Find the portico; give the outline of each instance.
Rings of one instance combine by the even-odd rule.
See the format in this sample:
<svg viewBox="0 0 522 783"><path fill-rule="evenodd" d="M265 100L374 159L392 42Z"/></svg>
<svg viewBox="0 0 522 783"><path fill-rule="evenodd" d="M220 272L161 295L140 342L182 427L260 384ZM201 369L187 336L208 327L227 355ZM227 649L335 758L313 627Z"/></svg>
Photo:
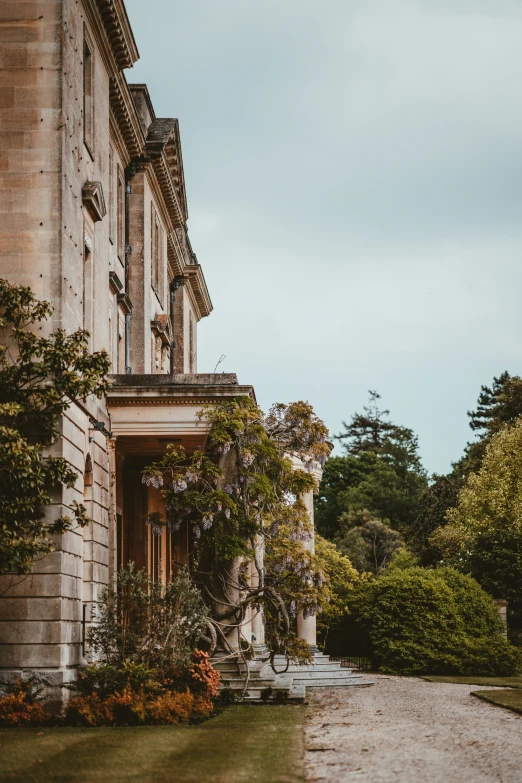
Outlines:
<svg viewBox="0 0 522 783"><path fill-rule="evenodd" d="M178 530L155 531L147 522L150 513L159 512L165 518L165 503L158 488L142 484L142 470L150 463L164 454L169 443L179 443L190 454L197 448L204 448L207 428L197 414L205 406L221 400L245 395L254 398L253 387L239 385L235 374L211 374L173 375L155 374L151 375L125 375L113 376L111 389L107 397L113 447L110 482L110 514L114 536L112 543L111 574L131 561L148 572L152 578L165 580L182 565L188 565L190 548L189 533L186 521Z"/></svg>

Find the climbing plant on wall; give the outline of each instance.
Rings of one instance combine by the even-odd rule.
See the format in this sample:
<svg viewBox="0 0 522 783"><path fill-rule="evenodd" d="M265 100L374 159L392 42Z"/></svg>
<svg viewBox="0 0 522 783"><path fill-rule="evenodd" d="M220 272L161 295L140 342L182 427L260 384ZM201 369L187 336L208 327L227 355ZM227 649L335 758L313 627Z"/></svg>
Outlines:
<svg viewBox="0 0 522 783"><path fill-rule="evenodd" d="M110 365L106 352L90 353L87 346L89 334L83 329L68 335L62 328L43 335L45 321L52 315L52 306L47 302L38 300L29 288L0 280L0 574L29 572L36 557L46 554L53 549L53 535L87 523L85 507L72 501L69 514L54 518L45 510L52 502L53 491L61 486L73 487L78 477L77 473L65 459L49 455L47 451L60 436L59 427L60 417L73 402L86 399L90 395L101 397L106 389L106 378Z"/></svg>
<svg viewBox="0 0 522 783"><path fill-rule="evenodd" d="M317 557L305 546L311 537L310 521L302 495L317 487L313 472L315 464L323 464L329 452L326 428L308 403L275 404L265 416L251 398L240 397L203 409L200 413L201 424L208 430L204 449L188 454L181 445L170 445L164 457L147 468L143 475L143 482L161 489L166 505L166 519L156 512L147 518L153 533L161 533L165 526L176 532L186 519L191 531L192 546L191 567L193 577L214 609L213 617L216 639L226 649L230 647L230 633L240 633L249 607L255 612L263 609L271 650L286 651L292 636L292 616L301 611L306 615L317 612L328 600L328 590Z"/></svg>

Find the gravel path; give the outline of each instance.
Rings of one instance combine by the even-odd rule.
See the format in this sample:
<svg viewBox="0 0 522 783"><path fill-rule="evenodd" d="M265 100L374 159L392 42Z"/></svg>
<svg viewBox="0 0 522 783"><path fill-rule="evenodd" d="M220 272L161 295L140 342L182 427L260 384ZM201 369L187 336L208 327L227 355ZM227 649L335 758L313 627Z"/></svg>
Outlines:
<svg viewBox="0 0 522 783"><path fill-rule="evenodd" d="M305 756L306 780L324 783L392 783L522 783L522 716L480 701L469 693L484 689L478 686L431 683L418 679L394 677L374 676L375 686L368 688L346 688L315 690L311 697L305 725Z"/></svg>

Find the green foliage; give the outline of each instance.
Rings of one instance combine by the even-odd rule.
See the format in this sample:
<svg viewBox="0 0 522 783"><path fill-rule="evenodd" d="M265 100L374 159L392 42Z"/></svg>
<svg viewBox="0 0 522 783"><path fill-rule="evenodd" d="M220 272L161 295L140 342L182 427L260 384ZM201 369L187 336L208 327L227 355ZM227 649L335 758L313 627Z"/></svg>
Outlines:
<svg viewBox="0 0 522 783"><path fill-rule="evenodd" d="M354 414L350 423L344 423L345 430L337 438L342 441L347 456L331 458L327 461L316 505L316 520L319 531L328 538L333 538L338 530L340 517L344 512L368 510L378 519L388 520L393 529L404 530L414 521L416 513L416 500L427 484L426 476L420 462L417 439L412 430L393 424L388 418L388 411L380 411L377 402L379 395L370 391L370 405L364 408L364 414Z"/></svg>
<svg viewBox="0 0 522 783"><path fill-rule="evenodd" d="M166 502L167 520L150 519L153 532L159 532L163 523L175 532L185 518L191 530L193 572L206 597L213 602L227 584L225 603L228 607L216 620L216 632L224 645L223 628L228 625L237 627L250 604L256 612L263 606L268 638L273 648L282 651L291 638L290 617L300 611L315 613L327 599L328 593L316 557L303 546L311 537L310 519L302 496L317 486L313 475L314 465L323 463L328 453L327 430L307 402L273 405L266 417L251 398L241 397L204 408L200 415L208 429L205 451L188 455L182 447L170 446L163 458L145 469L143 482L159 487ZM238 584L230 576L230 563L240 562ZM251 585L249 575L252 562L258 574L258 585ZM261 545L264 550L264 568L256 561L256 551ZM239 586L241 594L235 606L230 597Z"/></svg>
<svg viewBox="0 0 522 783"><path fill-rule="evenodd" d="M440 475L434 474L431 483L420 495L417 502L417 513L407 532L408 540L415 552L419 554L423 565L434 565L438 559L438 553L430 546L429 539L436 530L447 524L447 512L457 504L459 492L465 481L452 475Z"/></svg>
<svg viewBox="0 0 522 783"><path fill-rule="evenodd" d="M148 670L142 665L129 663L119 668L103 666L92 667L80 677L79 682L70 688L78 692L67 704L65 719L67 723L86 726L155 724L168 725L199 721L211 715L218 695L219 675L210 664L207 653L198 650L193 653L191 663L183 669L177 668L166 671Z"/></svg>
<svg viewBox="0 0 522 783"><path fill-rule="evenodd" d="M398 674L452 674L494 676L506 676L516 673L522 664L520 651L510 646L502 635L500 619L492 600L472 578L446 568L431 571L416 567L404 570L391 570L370 581L360 584L354 592L353 605L357 620L369 634L373 649L373 658L381 671Z"/></svg>
<svg viewBox="0 0 522 783"><path fill-rule="evenodd" d="M108 588L98 605L98 622L88 633L88 641L94 652L101 655L103 661L79 671L77 680L69 687L76 693L67 706L67 722L89 726L150 723L168 724L188 722L210 716L217 693L219 675L211 666L207 654L196 648L208 625L208 612L200 594L185 569L164 585L160 582L154 582L143 572L134 570L133 563L119 572L116 592Z"/></svg>
<svg viewBox="0 0 522 783"><path fill-rule="evenodd" d="M463 555L464 567L493 597L507 600L507 613L508 629L514 643L521 645L522 635L522 531L506 523L505 527L500 526L487 530L483 530L475 536Z"/></svg>
<svg viewBox="0 0 522 783"><path fill-rule="evenodd" d="M463 560L459 552L459 535L455 529L443 530L452 516L452 510L459 504L459 494L469 478L480 471L490 445L495 435L522 414L522 379L504 372L499 377L495 377L491 386L482 385L476 409L468 412L471 428L479 439L467 444L463 457L453 464L453 471L446 476L434 475L431 485L420 496L417 506L417 514L406 534L409 542L424 565L433 565L441 560L462 564Z"/></svg>
<svg viewBox="0 0 522 783"><path fill-rule="evenodd" d="M476 410L468 412L471 429L477 434L478 440L468 443L463 457L453 465L453 475L462 478L466 478L471 474L479 471L488 446L493 436L505 426L514 422L522 413L522 378L504 373L494 378L491 387L483 385L478 398Z"/></svg>
<svg viewBox="0 0 522 783"><path fill-rule="evenodd" d="M522 419L518 419L513 425L505 427L493 436L488 446L479 472L470 475L465 487L461 490L457 507L449 512L448 518L470 538L482 531L497 528L504 528L507 524L514 530L522 530L522 472L520 468L522 461Z"/></svg>
<svg viewBox="0 0 522 783"><path fill-rule="evenodd" d="M389 410L379 410L378 403L380 395L373 391L369 391L369 405L363 408L363 414L355 413L349 423L343 422L344 431L335 437L343 443L343 447L347 454L357 456L368 452L378 455L381 459L392 467L396 473L404 479L409 472L425 477L418 453L418 440L411 429L396 425L389 421Z"/></svg>
<svg viewBox="0 0 522 783"><path fill-rule="evenodd" d="M359 573L369 572L377 575L388 566L404 545L401 535L387 524L373 517L366 509L360 512L351 511L343 513L339 520L339 531L335 539L335 543L341 552L348 557Z"/></svg>
<svg viewBox="0 0 522 783"><path fill-rule="evenodd" d="M332 543L316 533L315 542L315 550L320 570L324 574L329 593L329 600L324 602L321 612L317 615L317 625L318 635L324 645L329 633L350 610L350 600L352 592L358 578L358 574L347 557Z"/></svg>
<svg viewBox="0 0 522 783"><path fill-rule="evenodd" d="M169 580L166 585L151 580L144 571L135 571L132 563L118 572L117 591L107 588L97 607L98 613L97 622L89 632L88 640L94 652L101 654L108 668L97 673L102 689L105 675L112 677L112 666L124 679L148 676L147 671L151 669L164 674L176 667L187 667L208 623L208 611L197 588L192 582L186 570L181 570L176 578Z"/></svg>
<svg viewBox="0 0 522 783"><path fill-rule="evenodd" d="M162 686L158 679L158 672L154 669L149 669L144 663L137 663L127 660L119 665L113 665L101 663L79 670L77 678L69 688L83 695L97 694L102 700L116 693L123 693L124 690L129 689L135 692L142 691L149 694L155 694L161 692Z"/></svg>
<svg viewBox="0 0 522 783"><path fill-rule="evenodd" d="M61 533L75 525L84 526L88 521L82 504L73 503L69 514L53 520L45 520L45 508L51 504L53 490L60 486L73 487L78 477L76 472L65 459L46 455L45 451L59 436L59 418L73 401L84 400L91 394L101 398L107 387L106 375L111 365L106 352L88 353L88 333L81 329L71 335L59 329L46 336L36 334L43 329L42 323L53 313L49 303L37 301L30 289L0 281L0 574L29 572L35 558L51 551L53 547L52 534Z"/></svg>
<svg viewBox="0 0 522 783"><path fill-rule="evenodd" d="M522 506L522 418L509 425L505 426L492 436L487 446L479 473L470 474L466 485L460 492L458 505L448 514L455 539L460 538L459 552L453 552L453 560L462 568L468 571L494 596L508 600L508 618L511 629L519 632L522 626ZM440 545L441 533L437 531L433 538Z"/></svg>

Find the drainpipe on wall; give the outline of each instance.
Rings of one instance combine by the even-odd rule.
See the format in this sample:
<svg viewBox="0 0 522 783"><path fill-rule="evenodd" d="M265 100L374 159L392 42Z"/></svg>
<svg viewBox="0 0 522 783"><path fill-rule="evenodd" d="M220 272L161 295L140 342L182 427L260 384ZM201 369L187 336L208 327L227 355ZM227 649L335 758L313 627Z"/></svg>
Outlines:
<svg viewBox="0 0 522 783"><path fill-rule="evenodd" d="M175 296L176 292L181 285L183 279L180 275L173 278L170 284L170 316L172 333L172 337L174 338L174 323L175 301ZM174 355L175 341L173 338L170 346L170 371L171 375L174 375L175 369Z"/></svg>
<svg viewBox="0 0 522 783"><path fill-rule="evenodd" d="M132 193L132 188L130 181L137 172L136 162L132 161L125 170L125 219L124 223L125 265L125 292L129 298L129 272L130 258L132 251L130 244L130 197ZM131 375L132 371L130 353L130 330L131 314L126 312L125 319L125 373Z"/></svg>

